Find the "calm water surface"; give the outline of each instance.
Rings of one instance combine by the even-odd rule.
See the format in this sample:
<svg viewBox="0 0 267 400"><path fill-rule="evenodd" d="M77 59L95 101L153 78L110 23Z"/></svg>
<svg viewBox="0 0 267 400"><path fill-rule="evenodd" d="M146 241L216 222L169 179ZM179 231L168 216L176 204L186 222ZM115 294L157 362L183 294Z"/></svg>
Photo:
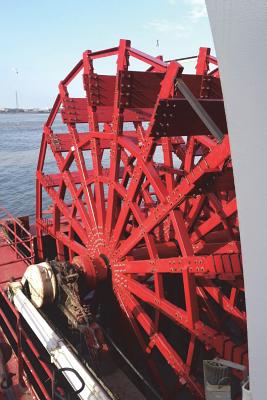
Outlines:
<svg viewBox="0 0 267 400"><path fill-rule="evenodd" d="M16 216L27 214L31 214L35 212L35 174L41 139L43 125L49 115L45 114L26 114L21 113L17 114L0 114L0 206L5 207ZM55 124L59 129L61 124L60 116Z"/></svg>
<svg viewBox="0 0 267 400"><path fill-rule="evenodd" d="M28 114L19 113L17 114L0 114L0 207L5 207L13 214L18 216L35 214L35 175L41 140L43 126L48 117L48 114ZM55 162L52 153L48 150L46 158L44 173L55 173ZM62 123L61 116L59 115L53 125L54 132L66 132L66 128ZM108 167L110 155L104 152L103 157L103 166ZM155 162L163 162L162 154L155 151ZM44 207L48 205L49 201L44 191L43 200ZM78 125L79 132L86 131L86 124ZM89 165L91 169L91 162L89 159Z"/></svg>

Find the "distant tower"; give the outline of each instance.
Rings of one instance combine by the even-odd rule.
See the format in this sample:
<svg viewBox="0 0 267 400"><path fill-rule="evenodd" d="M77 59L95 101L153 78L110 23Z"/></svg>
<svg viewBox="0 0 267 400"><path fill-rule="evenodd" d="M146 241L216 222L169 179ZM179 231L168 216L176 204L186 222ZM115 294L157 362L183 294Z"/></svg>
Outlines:
<svg viewBox="0 0 267 400"><path fill-rule="evenodd" d="M17 89L16 91L16 107L17 111L19 108L18 95Z"/></svg>
<svg viewBox="0 0 267 400"><path fill-rule="evenodd" d="M16 74L16 88L15 93L16 105L16 109L18 112L19 106L18 91L18 73L19 73L17 68L15 68L13 69Z"/></svg>

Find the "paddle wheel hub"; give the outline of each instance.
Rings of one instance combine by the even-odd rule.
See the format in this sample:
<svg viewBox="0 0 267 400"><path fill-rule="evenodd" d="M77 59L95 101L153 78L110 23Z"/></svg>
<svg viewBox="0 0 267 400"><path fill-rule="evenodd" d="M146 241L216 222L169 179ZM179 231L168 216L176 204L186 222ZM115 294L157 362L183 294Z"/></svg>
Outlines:
<svg viewBox="0 0 267 400"><path fill-rule="evenodd" d="M73 258L73 263L77 266L81 268L84 272L86 276L88 284L90 288L96 288L97 284L98 283L106 279L107 278L108 268L108 262L106 256L105 258L100 256L93 260L92 260L88 257L77 256Z"/></svg>
<svg viewBox="0 0 267 400"><path fill-rule="evenodd" d="M107 291L97 289L107 282L106 290L111 290L121 308L121 321L127 320L143 352L152 381L166 399L175 398L176 393L187 399L204 398L203 371L203 360L213 360L216 356L247 367L246 311L236 199L229 141L217 61L206 48L201 48L197 59L196 74L184 74L182 66L176 61L164 62L162 57L152 57L131 47L130 41L121 40L119 46L97 52L85 51L82 59L59 85L59 93L44 128L37 171L37 198L36 219L39 256L41 260L47 257L45 243L47 236L54 239L57 262L67 261L82 270L86 277L87 288L103 310ZM112 75L99 74L96 67L105 59L116 57L116 73ZM73 81L79 82L83 97L72 96ZM143 69L133 70L136 60L143 65ZM62 117L64 130L57 120L59 111ZM235 381L241 380L241 375L235 372Z"/></svg>

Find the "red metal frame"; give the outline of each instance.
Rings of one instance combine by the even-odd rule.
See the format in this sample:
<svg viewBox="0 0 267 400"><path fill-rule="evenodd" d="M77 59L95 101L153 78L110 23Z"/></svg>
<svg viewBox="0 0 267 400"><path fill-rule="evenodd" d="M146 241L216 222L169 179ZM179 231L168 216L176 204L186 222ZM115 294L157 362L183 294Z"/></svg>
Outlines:
<svg viewBox="0 0 267 400"><path fill-rule="evenodd" d="M23 220L15 217L4 208L0 208L0 257L2 262L0 264L0 322L1 330L10 344L16 357L15 360L11 359L7 367L9 372L14 373L12 392L15 397L22 400L29 397L29 392L23 389L26 385L30 391L33 399L41 398L46 399L51 399L49 386L51 383L44 384L43 379L52 378L51 370L40 360L40 347L37 343L37 339L33 340L33 335L28 336L29 330L25 331L25 324L16 310L8 298L6 292L6 283L13 279L21 279L28 265L33 264L35 259L34 248L34 237L24 225ZM2 392L0 390L0 398Z"/></svg>
<svg viewBox="0 0 267 400"><path fill-rule="evenodd" d="M175 382L175 390L185 386L197 398L204 398L201 381L202 367L198 354L208 358L218 355L223 358L247 365L246 320L237 210L229 144L218 70L209 71L209 64L217 64L209 49L201 48L197 61L196 75L185 75L180 64L174 61L168 63L132 48L129 41L121 40L118 47L98 52L85 51L82 59L59 85L59 93L44 128L37 171L37 189L36 218L39 255L44 256L42 236L48 234L56 239L58 259L64 259L67 248L70 261L77 256L91 263L87 270L88 275L101 270L99 259L104 254L112 274L113 289L147 357L152 372L159 385L161 365L156 361L159 353L179 378L179 383ZM190 107L189 100L177 90L175 83L178 78L183 80L201 110L205 109L224 136L219 144L204 121ZM98 75L94 69L93 60L117 54L117 72L115 76ZM79 74L83 75L85 95L83 99L70 98L68 85ZM54 133L53 124L59 110L69 133ZM46 174L44 170L48 146L52 151L55 161L55 171ZM144 72L129 70L131 56L144 62ZM44 213L42 200L44 190L51 201L48 213ZM78 130L81 123L87 127L86 132Z"/></svg>
<svg viewBox="0 0 267 400"><path fill-rule="evenodd" d="M0 286L2 287L12 279L20 279L28 265L33 264L35 259L34 248L34 238L30 232L26 229L27 223L24 227L24 218L19 219L14 217L4 209L2 207L0 210Z"/></svg>
<svg viewBox="0 0 267 400"><path fill-rule="evenodd" d="M9 261L9 264L14 262L14 264L18 260L25 261L29 265L34 262L34 239L30 232L25 228L20 220L16 218L5 209L0 207L0 218L1 238L3 242L1 245L2 248L6 246L8 247L12 247L16 255L17 259L13 261ZM6 260L2 263L0 263L0 267L7 264Z"/></svg>
<svg viewBox="0 0 267 400"><path fill-rule="evenodd" d="M20 315L9 300L4 290L0 288L0 318L1 328L10 344L17 358L17 371L14 371L17 375L18 382L23 386L27 386L32 392L34 398L51 399L52 377L53 379L52 373L45 362L41 361L45 356L45 350L41 351L37 338L33 338L32 332L29 338L25 325L25 322L21 320ZM22 389L14 387L16 397L22 399L24 398ZM30 329L28 326L28 332Z"/></svg>

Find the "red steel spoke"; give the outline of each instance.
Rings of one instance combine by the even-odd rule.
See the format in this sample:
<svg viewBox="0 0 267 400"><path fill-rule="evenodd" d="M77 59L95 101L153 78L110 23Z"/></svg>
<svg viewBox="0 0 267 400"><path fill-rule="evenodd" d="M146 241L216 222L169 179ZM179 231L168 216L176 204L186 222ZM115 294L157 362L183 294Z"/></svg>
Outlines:
<svg viewBox="0 0 267 400"><path fill-rule="evenodd" d="M186 270L183 270L183 280L185 295L186 309L189 321L191 328L194 328L195 323L199 320L199 312L198 308L197 297L195 296L196 290L196 286L195 279L193 275L189 273L188 269L184 269Z"/></svg>
<svg viewBox="0 0 267 400"><path fill-rule="evenodd" d="M186 149L184 161L184 170L187 174L188 173L192 170L194 159L194 149L195 141L193 136L192 136L188 138L188 141L186 145Z"/></svg>
<svg viewBox="0 0 267 400"><path fill-rule="evenodd" d="M194 243L195 242L208 233L221 223L222 220L220 215L218 214L213 214L209 219L201 224L196 231L192 234L191 239ZM226 218L227 218L233 215L237 210L237 206L235 198L228 203L222 207L222 211L223 211Z"/></svg>
<svg viewBox="0 0 267 400"><path fill-rule="evenodd" d="M103 171L102 172L101 157L99 146L99 139L92 139L91 144L92 142L92 149L91 151L93 163L93 168L96 174L95 184L96 198L96 210L98 225L98 229L102 232L105 224L105 206L104 191L103 186L97 177L102 175Z"/></svg>
<svg viewBox="0 0 267 400"><path fill-rule="evenodd" d="M71 224L73 228L77 234L83 241L87 246L90 246L90 241L88 236L86 232L82 227L77 221L72 219L71 215L68 208L65 204L60 198L59 200L58 194L54 191L55 190L51 188L47 190L48 193L51 197L56 202L58 207L60 211L64 216ZM45 182L44 178L40 177L39 176L40 182ZM54 229L53 232L54 234Z"/></svg>
<svg viewBox="0 0 267 400"><path fill-rule="evenodd" d="M155 272L162 273L182 273L184 269L188 269L189 273L201 277L205 279L218 277L222 280L229 280L229 277L233 277L237 278L242 276L242 267L239 254L228 254L230 255L200 256L178 257L163 258L148 260L128 260L114 263L114 269L117 269L124 273L131 274L141 273L146 274ZM234 266L230 273L228 268L230 264Z"/></svg>
<svg viewBox="0 0 267 400"><path fill-rule="evenodd" d="M170 214L171 220L174 227L175 233L175 237L177 240L183 256L188 256L193 255L193 248L186 228L185 225L182 214L179 209L174 211L171 211Z"/></svg>
<svg viewBox="0 0 267 400"><path fill-rule="evenodd" d="M89 222L92 228L96 228L97 224L96 217L96 207L92 192L90 188L87 184L88 179L88 175L86 166L82 151L77 147L78 143L77 132L74 127L70 127L70 131L74 140L74 145L75 149L74 152L74 156L81 178L81 182L89 216L90 218ZM77 195L77 191L72 184L72 190L75 199L75 195ZM71 181L71 175L69 172L68 175ZM84 220L88 218L84 216ZM83 213L85 211L83 207Z"/></svg>
<svg viewBox="0 0 267 400"><path fill-rule="evenodd" d="M214 285L211 281L207 280L202 287L203 287L207 294L209 294L226 312L230 314L244 322L246 321L246 314L238 309L238 308L232 305L230 299L225 295L222 292L219 288Z"/></svg>
<svg viewBox="0 0 267 400"><path fill-rule="evenodd" d="M229 156L229 146L227 138L225 138L222 144L219 145L211 152L188 174L185 179L182 180L171 193L163 203L153 209L153 214L144 220L142 228L145 232L149 232L163 219L180 203L184 200L186 195L191 192L197 182L204 174L208 172L210 168L214 168L222 164ZM125 256L140 240L140 234L141 228L138 228L133 236L123 242L119 250L119 253L121 257ZM233 200L230 207L233 214L236 202ZM217 225L219 218L215 216L213 224Z"/></svg>
<svg viewBox="0 0 267 400"><path fill-rule="evenodd" d="M105 283L112 290L141 347L155 386L159 387L165 400L169 400L191 391L193 398L204 398L202 357L209 359L216 356L247 366L246 311L238 216L230 149L217 61L207 48L201 48L197 60L196 75L183 73L183 69L177 61L164 62L161 56L153 57L131 47L131 41L121 40L118 47L93 52L85 51L82 59L59 85L59 93L44 128L36 176L36 219L38 254L43 260L46 256L43 236L48 235L55 245L58 259L63 261L68 250L69 262L75 262L76 256L98 266L104 258L109 278ZM104 75L97 72L96 60L117 55L116 74ZM84 98L71 97L69 84L82 74ZM66 129L58 131L54 125L59 112ZM97 271L84 269L85 276L91 275L87 282L96 281ZM134 71L132 59L143 62L143 70ZM164 381L167 373L176 381L167 386ZM121 343L128 348L127 338L121 335ZM99 289L88 284L88 291Z"/></svg>
<svg viewBox="0 0 267 400"><path fill-rule="evenodd" d="M186 224L188 231L194 224L202 208L203 204L205 200L205 196L203 195L198 195L198 196L192 199L191 202L191 208L189 212L186 217Z"/></svg>
<svg viewBox="0 0 267 400"><path fill-rule="evenodd" d="M208 315L210 322L211 326L214 326L216 330L220 330L221 326L221 322L218 318L214 310L208 300L208 297L203 288L198 286L196 289L197 294L198 294L204 303L204 310Z"/></svg>
<svg viewBox="0 0 267 400"><path fill-rule="evenodd" d="M165 138L162 138L162 148L164 156L164 164L165 166L171 168L169 169L173 169L173 165L172 148L172 144L169 139ZM174 181L173 174L168 172L166 172L166 176L165 181L166 179L166 185L168 192L172 191L174 187Z"/></svg>
<svg viewBox="0 0 267 400"><path fill-rule="evenodd" d="M225 335L220 334L200 321L197 321L192 329L190 321L189 322L187 313L180 308L163 299L159 299L154 292L132 279L127 279L127 286L130 292L134 294L147 303L159 310L171 319L177 324L182 326L192 334L194 334L199 340L204 342L208 346L215 349L221 356L227 359L232 356L232 350L236 348L235 360L242 363L247 356L246 348L242 346L236 346L230 338ZM228 348L225 348L224 343L228 342Z"/></svg>
<svg viewBox="0 0 267 400"><path fill-rule="evenodd" d="M121 133L123 124L123 111L119 104L119 100L121 92L121 88L120 81L122 72L127 72L128 67L127 46L131 44L129 41L121 40L118 53L116 82L115 85L116 86L113 106L114 110L113 121L113 132L117 135L111 145L110 152L110 182L118 182L118 177L121 154L121 148L118 144L118 137ZM114 187L111 183L109 186L108 198L108 202L109 206L107 210L106 219L106 223L105 230L107 235L110 236L116 214L116 195Z"/></svg>
<svg viewBox="0 0 267 400"><path fill-rule="evenodd" d="M187 369L182 360L177 353L167 341L162 334L157 334L152 321L149 316L145 313L140 304L128 293L125 296L127 300L127 306L141 325L149 336L151 341L156 345L161 353L167 360L169 364L173 367L177 374L185 378L190 389L198 398L204 399L203 391L201 387L192 375L188 375ZM152 327L152 332L146 327Z"/></svg>
<svg viewBox="0 0 267 400"><path fill-rule="evenodd" d="M196 341L194 337L191 337L188 349L186 361L186 366L188 370L189 373L191 368L194 353L195 349L195 343Z"/></svg>

